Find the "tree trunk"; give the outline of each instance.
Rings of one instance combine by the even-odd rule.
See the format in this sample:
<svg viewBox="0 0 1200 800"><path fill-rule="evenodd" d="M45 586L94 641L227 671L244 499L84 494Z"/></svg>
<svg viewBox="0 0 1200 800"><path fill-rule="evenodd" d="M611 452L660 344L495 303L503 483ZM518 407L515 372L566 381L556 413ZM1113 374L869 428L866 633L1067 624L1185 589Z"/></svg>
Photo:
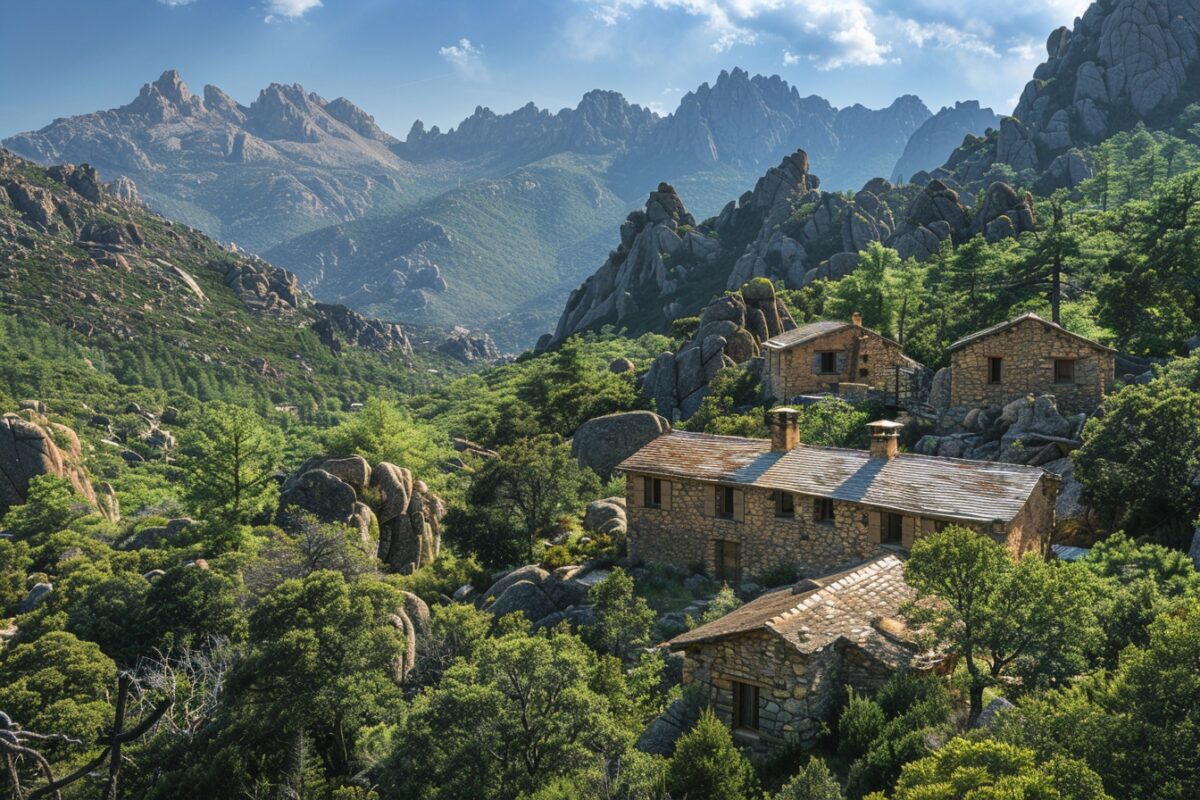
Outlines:
<svg viewBox="0 0 1200 800"><path fill-rule="evenodd" d="M110 732L110 760L109 773L103 796L104 800L118 800L118 785L122 754L122 743L120 737L123 727L127 700L130 684L132 679L128 673L123 672L119 677L119 682L113 727Z"/></svg>

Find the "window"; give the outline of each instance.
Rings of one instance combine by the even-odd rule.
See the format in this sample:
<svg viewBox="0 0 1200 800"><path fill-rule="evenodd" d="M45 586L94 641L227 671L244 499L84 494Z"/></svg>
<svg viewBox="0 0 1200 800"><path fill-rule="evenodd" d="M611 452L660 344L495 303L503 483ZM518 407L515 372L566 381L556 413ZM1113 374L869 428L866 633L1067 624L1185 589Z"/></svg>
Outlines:
<svg viewBox="0 0 1200 800"><path fill-rule="evenodd" d="M662 479L646 477L643 480L644 502L645 506L651 508L661 508L662 504Z"/></svg>
<svg viewBox="0 0 1200 800"><path fill-rule="evenodd" d="M1054 362L1054 378L1056 384L1073 384L1075 381L1075 360L1071 359L1056 359Z"/></svg>
<svg viewBox="0 0 1200 800"><path fill-rule="evenodd" d="M881 541L885 544L898 544L902 542L903 530L903 516L898 514L889 513L885 513L882 518L883 528Z"/></svg>
<svg viewBox="0 0 1200 800"><path fill-rule="evenodd" d="M751 730L757 730L759 726L758 708L759 704L759 687L739 682L733 682L733 725L734 729Z"/></svg>
<svg viewBox="0 0 1200 800"><path fill-rule="evenodd" d="M935 532L941 532L945 530L951 523L944 520L935 520L934 524L934 528Z"/></svg>
<svg viewBox="0 0 1200 800"><path fill-rule="evenodd" d="M837 365L837 352L819 352L820 362L819 367L821 373L828 374L833 374L838 372Z"/></svg>
<svg viewBox="0 0 1200 800"><path fill-rule="evenodd" d="M734 541L724 540L716 540L714 544L714 553L715 563L714 578L718 581L734 586L738 585L740 578L740 544Z"/></svg>
<svg viewBox="0 0 1200 800"><path fill-rule="evenodd" d="M832 499L828 498L817 498L814 504L814 518L817 522L830 523L834 522L834 507Z"/></svg>
<svg viewBox="0 0 1200 800"><path fill-rule="evenodd" d="M869 370L866 368L859 368L859 377L865 378L869 376Z"/></svg>
<svg viewBox="0 0 1200 800"><path fill-rule="evenodd" d="M992 384L998 384L1002 382L1002 363L1003 359L1000 357L989 357L988 362L988 382Z"/></svg>
<svg viewBox="0 0 1200 800"><path fill-rule="evenodd" d="M731 487L717 487L718 509L718 516L727 519L733 519L734 515L734 489Z"/></svg>
<svg viewBox="0 0 1200 800"><path fill-rule="evenodd" d="M775 513L777 517L793 518L795 516L794 497L790 492L777 491L775 494Z"/></svg>

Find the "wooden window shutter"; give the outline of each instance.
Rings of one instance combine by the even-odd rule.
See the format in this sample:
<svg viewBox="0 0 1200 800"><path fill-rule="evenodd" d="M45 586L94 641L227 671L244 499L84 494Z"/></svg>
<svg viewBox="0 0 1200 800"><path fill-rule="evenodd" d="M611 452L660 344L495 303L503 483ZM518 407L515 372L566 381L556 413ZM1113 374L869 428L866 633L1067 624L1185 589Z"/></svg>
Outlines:
<svg viewBox="0 0 1200 800"><path fill-rule="evenodd" d="M915 535L915 518L908 516L904 516L902 522L902 528L901 545L905 548L911 548L913 544Z"/></svg>
<svg viewBox="0 0 1200 800"><path fill-rule="evenodd" d="M644 503L644 476L635 474L626 474L627 498L627 504L631 507L643 507Z"/></svg>
<svg viewBox="0 0 1200 800"><path fill-rule="evenodd" d="M813 353L812 360L812 374L821 374L822 360L821 353Z"/></svg>
<svg viewBox="0 0 1200 800"><path fill-rule="evenodd" d="M702 507L701 512L703 516L708 517L716 516L717 510L717 496L716 487L712 485L704 485L702 488Z"/></svg>
<svg viewBox="0 0 1200 800"><path fill-rule="evenodd" d="M868 513L868 542L875 544L881 543L883 535L882 527L883 521L882 514L877 510L870 510Z"/></svg>
<svg viewBox="0 0 1200 800"><path fill-rule="evenodd" d="M672 496L672 490L673 484L670 480L663 479L661 483L661 508L664 510L671 510Z"/></svg>
<svg viewBox="0 0 1200 800"><path fill-rule="evenodd" d="M836 372L840 374L846 374L848 367L848 353L845 351L841 351L836 354Z"/></svg>
<svg viewBox="0 0 1200 800"><path fill-rule="evenodd" d="M744 521L745 505L745 492L741 489L735 489L733 493L733 518L735 522L740 522Z"/></svg>
<svg viewBox="0 0 1200 800"><path fill-rule="evenodd" d="M923 518L921 521L921 530L923 534L930 534L936 532L936 521L929 518Z"/></svg>

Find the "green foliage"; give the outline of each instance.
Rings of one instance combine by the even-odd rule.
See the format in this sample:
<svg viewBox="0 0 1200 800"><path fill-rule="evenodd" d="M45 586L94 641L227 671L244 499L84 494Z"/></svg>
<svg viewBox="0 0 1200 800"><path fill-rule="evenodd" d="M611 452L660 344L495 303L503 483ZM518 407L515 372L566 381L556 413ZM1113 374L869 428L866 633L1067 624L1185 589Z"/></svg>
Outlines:
<svg viewBox="0 0 1200 800"><path fill-rule="evenodd" d="M750 763L734 745L728 728L709 709L705 709L693 729L679 739L667 773L667 787L672 797L703 798L707 800L751 800L759 795L758 780Z"/></svg>
<svg viewBox="0 0 1200 800"><path fill-rule="evenodd" d="M709 383L709 393L703 400L699 409L687 420L686 429L724 435L735 435L761 438L768 435L766 424L762 413L758 379L744 364L719 369ZM739 413L734 409L744 409L749 406L752 410Z"/></svg>
<svg viewBox="0 0 1200 800"><path fill-rule="evenodd" d="M26 542L0 538L0 617L26 597L26 581L33 564L30 548Z"/></svg>
<svg viewBox="0 0 1200 800"><path fill-rule="evenodd" d="M904 575L921 596L934 596L941 602L911 607L907 612L915 621L926 623L949 652L960 655L970 675L969 689L972 719L982 711L983 690L1009 674L1019 675L1027 686L1065 681L1085 670L1088 655L1100 645L1101 633L1092 604L1092 587L1084 569L1074 564L1048 563L1033 553L1014 563L1003 546L967 528L949 526L943 531L920 538L914 545Z"/></svg>
<svg viewBox="0 0 1200 800"><path fill-rule="evenodd" d="M843 800L844 796L839 783L823 759L818 756L812 756L800 771L787 782L774 796L774 800Z"/></svg>
<svg viewBox="0 0 1200 800"><path fill-rule="evenodd" d="M372 397L365 402L364 407L327 432L324 438L327 450L332 454L341 456L360 455L372 464L389 462L411 470L414 474L432 479L440 473L439 466L452 452L445 436L429 426L414 419L409 412L379 397Z"/></svg>
<svg viewBox="0 0 1200 800"><path fill-rule="evenodd" d="M931 755L904 766L893 800L983 800L990 798L1077 800L1112 800L1105 792L1098 776L1079 761L1058 758L1037 764L1032 751L993 741L973 741L958 737Z"/></svg>
<svg viewBox="0 0 1200 800"><path fill-rule="evenodd" d="M865 755L873 743L879 736L886 722L886 718L882 707L873 700L851 690L847 703L838 719L838 755L847 760L852 760Z"/></svg>
<svg viewBox="0 0 1200 800"><path fill-rule="evenodd" d="M1168 546L1185 547L1200 509L1200 489L1192 479L1200 466L1200 393L1160 377L1146 385L1128 385L1107 401L1104 417L1090 419L1084 430L1084 446L1073 455L1077 477L1084 485L1084 502L1107 512L1115 525L1136 536L1148 536Z"/></svg>
<svg viewBox="0 0 1200 800"><path fill-rule="evenodd" d="M83 641L64 631L55 631L13 648L0 663L0 707L24 728L35 731L61 733L91 744L111 720L112 711L109 701L109 694L116 678L115 664L95 644Z"/></svg>
<svg viewBox="0 0 1200 800"><path fill-rule="evenodd" d="M83 499L74 493L67 481L50 474L36 476L30 481L25 503L11 508L0 522L0 526L15 537L37 544L45 540L50 535L65 528L69 522L78 517L86 510Z"/></svg>
<svg viewBox="0 0 1200 800"><path fill-rule="evenodd" d="M489 460L475 477L467 494L468 505L477 510L456 516L454 521L472 520L472 513L486 513L491 521L508 523L507 530L498 531L510 535L519 531L524 543L527 559L533 561L535 540L552 530L561 518L576 513L582 502L598 494L599 481L591 471L580 467L571 455L569 446L556 435L541 435L534 438L502 447L497 458ZM489 547L480 556L485 564L492 562L500 548ZM459 540L462 544L479 543L478 528L473 528L470 539ZM452 529L451 520L447 520L447 528Z"/></svg>
<svg viewBox="0 0 1200 800"><path fill-rule="evenodd" d="M865 425L871 418L871 412L860 407L831 396L801 408L798 418L800 440L805 444L816 446L845 447L866 447L868 435Z"/></svg>
<svg viewBox="0 0 1200 800"><path fill-rule="evenodd" d="M212 403L201 408L180 443L179 463L188 502L203 516L218 519L229 524L244 524L274 505L279 494L273 476L281 461L282 438L277 430L267 426L257 414L244 407L222 403Z"/></svg>
<svg viewBox="0 0 1200 800"><path fill-rule="evenodd" d="M725 616L740 606L743 603L728 583L723 583L720 589L698 620L689 620L694 622L694 627L712 622Z"/></svg>
<svg viewBox="0 0 1200 800"><path fill-rule="evenodd" d="M620 725L614 708L623 703L624 686L620 671L605 672L606 657L597 656L576 637L559 629L546 635L530 635L526 626L517 626L497 636L479 642L472 661L460 660L445 671L438 686L415 698L396 738L398 745L381 771L380 784L385 795L399 797L504 799L530 793L559 779L588 775L629 750L633 737Z"/></svg>
<svg viewBox="0 0 1200 800"><path fill-rule="evenodd" d="M603 651L622 659L628 659L637 649L650 643L650 631L656 616L645 600L634 595L634 581L625 571L617 567L604 579L595 584L589 591L588 598L593 605L597 622L586 632L588 641Z"/></svg>

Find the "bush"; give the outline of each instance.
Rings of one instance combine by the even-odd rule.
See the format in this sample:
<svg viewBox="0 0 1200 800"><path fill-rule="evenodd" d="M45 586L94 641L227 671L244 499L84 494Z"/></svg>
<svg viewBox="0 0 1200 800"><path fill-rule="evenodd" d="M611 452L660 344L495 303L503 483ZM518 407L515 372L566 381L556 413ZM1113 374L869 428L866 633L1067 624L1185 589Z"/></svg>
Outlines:
<svg viewBox="0 0 1200 800"><path fill-rule="evenodd" d="M843 709L838 722L838 754L845 759L851 760L865 755L882 731L886 723L886 717L880 705L874 701L855 692L851 688L847 704Z"/></svg>

